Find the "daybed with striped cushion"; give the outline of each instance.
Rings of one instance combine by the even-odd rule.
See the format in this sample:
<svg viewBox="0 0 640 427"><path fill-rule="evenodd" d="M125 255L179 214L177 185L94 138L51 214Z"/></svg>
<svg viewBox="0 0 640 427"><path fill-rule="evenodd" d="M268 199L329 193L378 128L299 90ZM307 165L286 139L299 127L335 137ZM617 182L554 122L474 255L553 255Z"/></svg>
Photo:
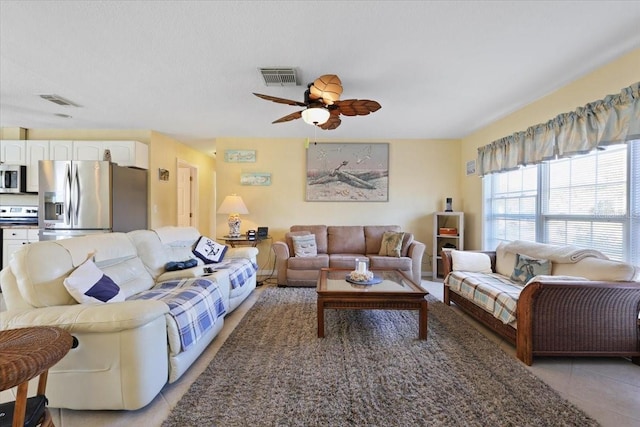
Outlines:
<svg viewBox="0 0 640 427"><path fill-rule="evenodd" d="M472 251L442 251L442 257L445 276L444 285L444 301L448 306L452 301L460 308L505 338L516 347L517 357L530 366L534 356L619 356L631 358L634 363L640 364L640 268L629 264L611 260L596 251L521 241L501 243L495 251L476 251L487 256L487 265L479 271L468 271L474 268L459 261L460 269L452 259ZM550 273L535 276L524 282L512 278L518 254L541 260L550 260Z"/></svg>

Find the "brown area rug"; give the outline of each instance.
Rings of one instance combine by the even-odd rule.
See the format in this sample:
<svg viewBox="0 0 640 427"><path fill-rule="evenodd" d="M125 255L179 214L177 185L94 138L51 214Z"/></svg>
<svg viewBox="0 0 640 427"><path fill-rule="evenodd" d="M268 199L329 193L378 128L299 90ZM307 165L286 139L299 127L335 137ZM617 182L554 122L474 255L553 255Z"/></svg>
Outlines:
<svg viewBox="0 0 640 427"><path fill-rule="evenodd" d="M528 371L521 363L505 353L442 303L429 298L428 341L417 340L417 311L367 311L327 310L325 316L325 339L318 339L316 327L316 291L308 288L267 288L221 348L207 368L183 397L162 426L537 426L589 426L598 424Z"/></svg>

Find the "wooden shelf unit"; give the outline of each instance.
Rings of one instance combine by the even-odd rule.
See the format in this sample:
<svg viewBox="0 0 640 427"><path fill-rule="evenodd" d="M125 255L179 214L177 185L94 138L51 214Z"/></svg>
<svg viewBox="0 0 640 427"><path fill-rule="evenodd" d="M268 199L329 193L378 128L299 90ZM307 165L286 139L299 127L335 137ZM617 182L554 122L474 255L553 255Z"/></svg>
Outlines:
<svg viewBox="0 0 640 427"><path fill-rule="evenodd" d="M432 279L443 278L443 273L442 260L441 253L443 246L447 244L454 245L456 250L464 250L464 212L435 212L433 218L434 218L433 235L433 245L432 249L433 253L432 264ZM439 234L440 228L457 228L457 234Z"/></svg>

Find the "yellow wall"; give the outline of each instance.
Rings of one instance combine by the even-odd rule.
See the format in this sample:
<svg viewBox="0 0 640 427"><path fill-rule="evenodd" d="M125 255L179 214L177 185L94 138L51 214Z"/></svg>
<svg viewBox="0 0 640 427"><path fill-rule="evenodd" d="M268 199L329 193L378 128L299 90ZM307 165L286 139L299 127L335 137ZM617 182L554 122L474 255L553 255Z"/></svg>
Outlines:
<svg viewBox="0 0 640 427"><path fill-rule="evenodd" d="M318 142L389 142L389 202L305 202L306 162L305 139L218 138L216 142L217 156L217 175L218 207L226 195L237 193L242 197L250 213L241 216L242 222L241 232L261 226L267 226L274 241L282 239L291 225L301 224L354 225L376 225L398 224L427 245L427 254L424 258L424 269L430 269L433 212L444 210L445 197L453 197L455 209L459 208L460 168L460 142L456 140L342 140L336 141L324 139ZM268 186L240 186L240 175L244 172L267 172L272 174L272 184ZM230 149L256 150L257 161L253 163L224 163L224 151ZM273 259L266 243L260 247L259 265L264 269ZM218 233L223 235L228 228L225 215L216 215Z"/></svg>
<svg viewBox="0 0 640 427"><path fill-rule="evenodd" d="M197 168L198 182L198 222L195 226L203 235L215 237L215 223L213 217L215 202L215 160L210 157L158 132L151 132L150 157L150 200L151 228L177 224L177 171L178 160ZM168 170L170 177L169 181L159 181L158 174L159 167Z"/></svg>
<svg viewBox="0 0 640 427"><path fill-rule="evenodd" d="M544 123L562 113L573 111L577 108L611 94L616 94L640 79L640 48L610 63L500 120L462 139L461 156L462 164L477 157L477 148L488 144L496 140L540 123ZM482 245L482 180L476 176L465 176L465 171L461 167L461 191L463 202L462 209L465 213L465 249L480 249Z"/></svg>

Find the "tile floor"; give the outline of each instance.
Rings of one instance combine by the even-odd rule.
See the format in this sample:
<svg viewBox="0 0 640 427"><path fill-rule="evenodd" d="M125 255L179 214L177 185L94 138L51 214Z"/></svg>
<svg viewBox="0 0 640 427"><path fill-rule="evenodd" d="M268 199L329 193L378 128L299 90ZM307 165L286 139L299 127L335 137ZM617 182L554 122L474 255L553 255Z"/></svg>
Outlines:
<svg viewBox="0 0 640 427"><path fill-rule="evenodd" d="M563 396L600 422L603 426L620 427L640 426L640 367L623 359L609 358L537 358L529 369ZM151 426L159 426L191 384L205 368L234 328L255 302L264 286L256 290L243 304L226 318L224 328L211 345L178 382L166 386L158 396L146 407L136 411L79 411L52 409L53 420L57 427L124 427L140 425ZM515 349L501 338L464 314L458 311L463 318L500 346L506 352L515 358ZM423 280L422 286L434 296L442 300L442 283ZM0 403L11 399L9 392L0 392Z"/></svg>

